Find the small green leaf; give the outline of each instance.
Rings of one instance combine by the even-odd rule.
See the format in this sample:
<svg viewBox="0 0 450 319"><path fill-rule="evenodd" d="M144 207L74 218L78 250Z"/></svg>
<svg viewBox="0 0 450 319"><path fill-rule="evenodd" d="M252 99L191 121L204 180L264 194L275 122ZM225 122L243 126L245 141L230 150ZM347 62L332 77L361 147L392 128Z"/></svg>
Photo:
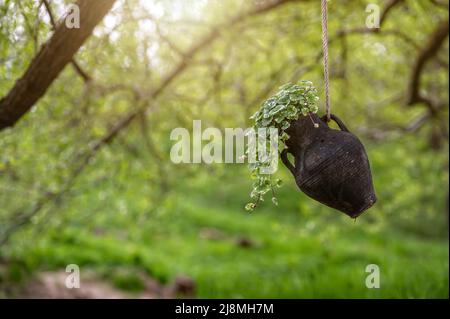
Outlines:
<svg viewBox="0 0 450 319"><path fill-rule="evenodd" d="M256 206L254 203L248 203L247 205L246 203L245 210L248 211L253 211Z"/></svg>
<svg viewBox="0 0 450 319"><path fill-rule="evenodd" d="M274 205L278 206L278 201L276 197L272 197L272 201Z"/></svg>
<svg viewBox="0 0 450 319"><path fill-rule="evenodd" d="M275 185L276 183L276 185L279 189L281 187L283 183L281 179L277 179Z"/></svg>

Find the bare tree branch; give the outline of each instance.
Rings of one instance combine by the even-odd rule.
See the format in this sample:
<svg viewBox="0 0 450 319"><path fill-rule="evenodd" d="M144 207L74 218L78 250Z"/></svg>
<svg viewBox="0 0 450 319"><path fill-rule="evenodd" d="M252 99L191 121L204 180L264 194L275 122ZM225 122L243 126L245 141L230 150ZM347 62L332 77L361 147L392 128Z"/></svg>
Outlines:
<svg viewBox="0 0 450 319"><path fill-rule="evenodd" d="M387 18L389 14L392 10L394 8L398 5L404 2L404 0L390 0L383 10L380 19L380 27L381 27Z"/></svg>
<svg viewBox="0 0 450 319"><path fill-rule="evenodd" d="M436 108L433 102L428 98L424 96L420 91L420 82L423 71L427 62L435 56L443 44L449 33L449 19L441 21L435 30L430 36L425 46L420 51L416 59L412 72L408 90L407 100L406 105L413 105L417 103L425 103L430 109L430 111L434 113Z"/></svg>

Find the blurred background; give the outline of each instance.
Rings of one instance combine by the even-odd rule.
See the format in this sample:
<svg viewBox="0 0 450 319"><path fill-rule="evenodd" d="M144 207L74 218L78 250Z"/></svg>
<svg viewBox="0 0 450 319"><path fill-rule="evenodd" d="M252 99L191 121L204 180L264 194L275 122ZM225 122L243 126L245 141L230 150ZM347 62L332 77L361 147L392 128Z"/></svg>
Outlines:
<svg viewBox="0 0 450 319"><path fill-rule="evenodd" d="M0 131L0 298L18 297L117 298L138 297L273 298L448 298L448 0L389 1L329 0L330 72L332 109L366 145L379 202L355 221L300 194L291 175L283 165L276 174L285 183L278 191L279 207L267 201L251 214L244 210L252 184L246 164L202 164L174 165L170 160L170 132L177 127L191 128L193 119L201 119L203 127L251 127L249 117L283 83L310 79L321 93L320 107L323 115L323 74L321 48L320 1L248 0L118 0L110 11L33 109L13 127ZM0 98L6 95L53 32L49 9L56 19L63 15L70 1L0 0ZM68 264L80 266L82 288L69 290L63 287ZM380 266L380 289L367 289L365 282L369 263ZM380 30L366 28L367 4L380 6Z"/></svg>

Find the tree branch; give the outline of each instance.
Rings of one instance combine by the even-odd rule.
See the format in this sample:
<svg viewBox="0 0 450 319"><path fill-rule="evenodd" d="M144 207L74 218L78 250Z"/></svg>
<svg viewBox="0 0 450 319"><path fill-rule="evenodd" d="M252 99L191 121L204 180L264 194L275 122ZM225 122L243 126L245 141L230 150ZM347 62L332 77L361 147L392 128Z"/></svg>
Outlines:
<svg viewBox="0 0 450 319"><path fill-rule="evenodd" d="M91 76L85 72L75 59L76 58L72 58L71 61L70 61L76 72L80 75L84 82L88 82L92 80ZM53 13L52 9L48 0L41 0L44 5L49 16L50 20L53 30L56 30L57 25Z"/></svg>
<svg viewBox="0 0 450 319"><path fill-rule="evenodd" d="M443 44L449 33L449 19L441 21L435 30L430 36L425 46L420 51L414 64L409 85L406 103L408 105L413 105L417 103L425 103L434 114L436 108L430 99L424 96L420 91L420 82L423 71L427 62L435 56Z"/></svg>
<svg viewBox="0 0 450 319"><path fill-rule="evenodd" d="M46 91L64 68L72 59L74 55L91 34L94 28L103 18L107 14L114 4L115 0L78 0L76 4L80 7L80 28L68 29L64 23L58 25L52 37L41 48L39 52L32 61L24 75L18 80L10 91L4 98L0 100L0 130L13 126L22 116L26 114L37 101L44 95Z"/></svg>
<svg viewBox="0 0 450 319"><path fill-rule="evenodd" d="M392 9L396 7L398 5L404 2L404 0L390 0L383 10L380 19L380 27L381 27L387 18Z"/></svg>

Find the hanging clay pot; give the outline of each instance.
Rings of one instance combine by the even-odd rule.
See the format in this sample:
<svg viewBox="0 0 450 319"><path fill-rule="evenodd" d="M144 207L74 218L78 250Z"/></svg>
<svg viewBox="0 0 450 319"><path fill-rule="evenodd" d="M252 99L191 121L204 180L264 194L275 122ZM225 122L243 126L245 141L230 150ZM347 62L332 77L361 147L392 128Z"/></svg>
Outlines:
<svg viewBox="0 0 450 319"><path fill-rule="evenodd" d="M287 148L281 154L282 161L295 177L296 183L301 190L310 197L328 206L343 212L354 219L374 204L377 199L374 190L368 157L362 144L356 136L349 132L341 120L334 115L330 116L339 126L340 130L330 129L326 123L315 114L311 114L311 118L307 116L302 116L297 120L293 122L286 132L290 137L286 142ZM294 166L289 160L287 156L290 152L295 158ZM318 124L318 128L314 125L313 121Z"/></svg>

